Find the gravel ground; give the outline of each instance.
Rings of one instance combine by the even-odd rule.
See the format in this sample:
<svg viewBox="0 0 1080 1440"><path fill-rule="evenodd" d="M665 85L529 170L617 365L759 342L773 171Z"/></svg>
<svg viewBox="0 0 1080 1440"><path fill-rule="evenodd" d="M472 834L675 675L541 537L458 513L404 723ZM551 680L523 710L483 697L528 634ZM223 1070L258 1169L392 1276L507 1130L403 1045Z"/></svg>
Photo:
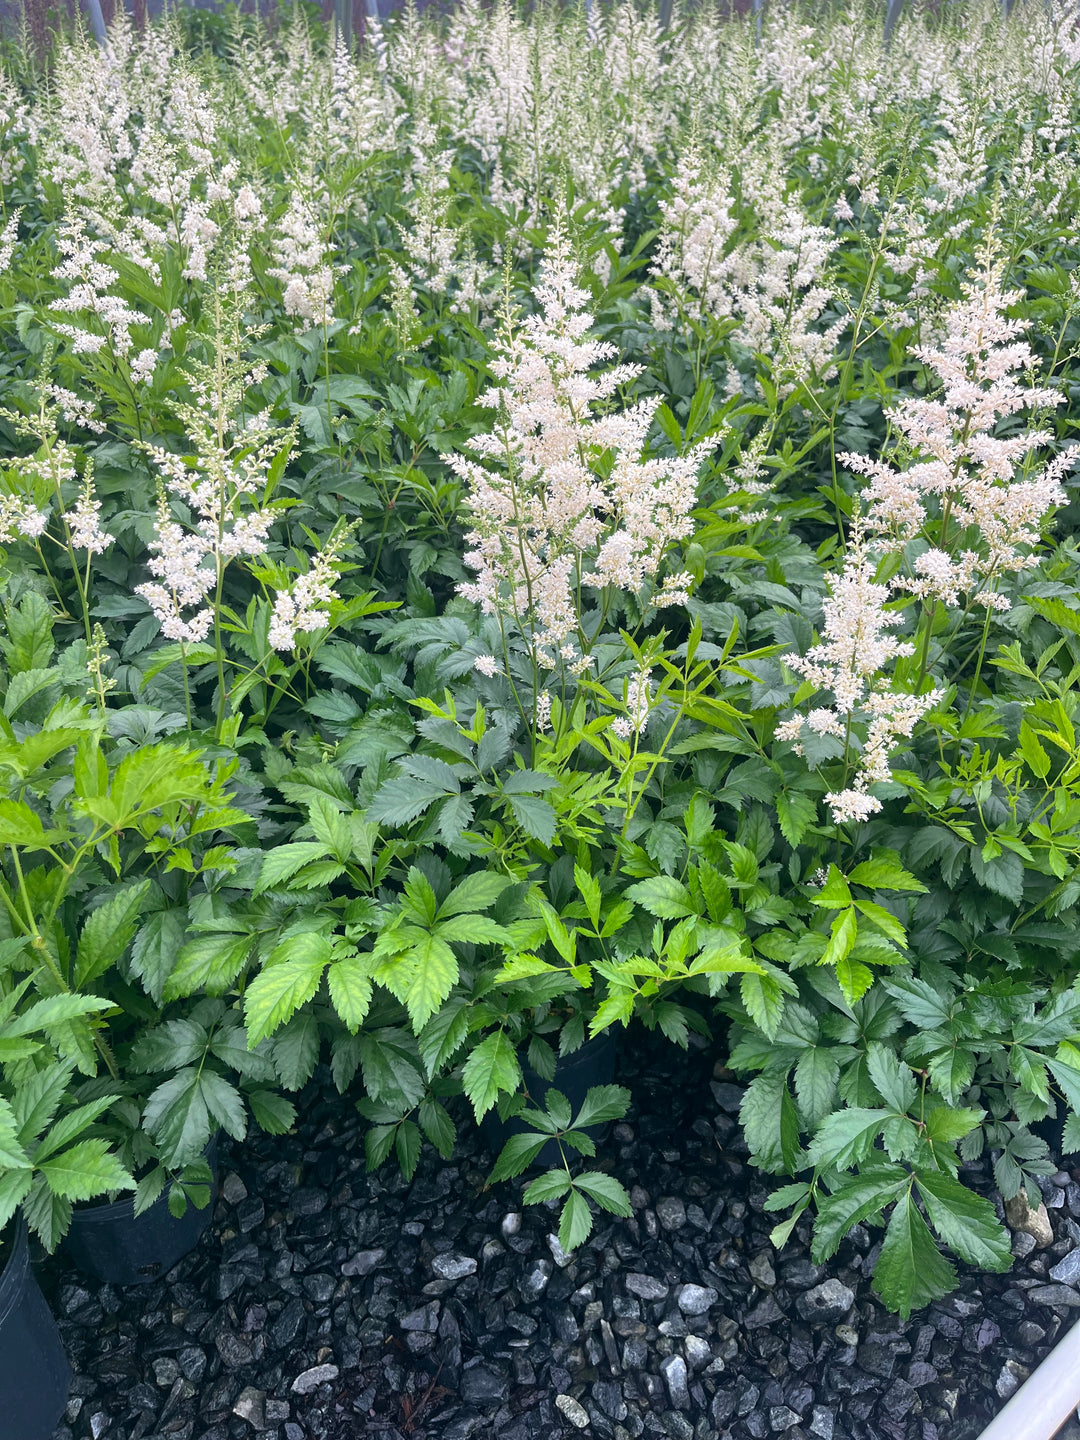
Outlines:
<svg viewBox="0 0 1080 1440"><path fill-rule="evenodd" d="M223 1148L222 1187L212 1225L195 1252L158 1283L125 1291L87 1281L59 1257L41 1267L76 1373L66 1420L55 1440L343 1440L363 1436L424 1440L671 1437L675 1440L971 1440L1067 1328L1080 1304L1080 1175L1061 1172L1045 1191L1054 1244L1020 1256L1009 1276L964 1275L959 1292L905 1323L888 1314L869 1292L875 1237L860 1226L826 1270L810 1263L801 1229L779 1255L768 1242L767 1187L746 1164L734 1117L740 1095L702 1050L687 1059L646 1039L619 1065L636 1105L600 1148L599 1161L631 1190L635 1218L600 1224L590 1243L569 1260L554 1241L552 1211L519 1208L520 1184L483 1189L489 1158L470 1127L452 1164L427 1153L411 1186L389 1168L366 1176L361 1131L351 1102L314 1086L303 1099L299 1134ZM1018 1233L1014 1247L1022 1252L1035 1241Z"/></svg>

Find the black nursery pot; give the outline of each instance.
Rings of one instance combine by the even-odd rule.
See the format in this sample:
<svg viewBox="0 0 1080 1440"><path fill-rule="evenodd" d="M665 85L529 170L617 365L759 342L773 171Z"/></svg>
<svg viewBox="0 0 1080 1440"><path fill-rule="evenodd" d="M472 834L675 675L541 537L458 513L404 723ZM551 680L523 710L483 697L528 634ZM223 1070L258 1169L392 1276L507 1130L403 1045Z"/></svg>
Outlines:
<svg viewBox="0 0 1080 1440"><path fill-rule="evenodd" d="M537 1106L542 1107L547 1090L554 1087L567 1097L575 1116L585 1099L590 1087L611 1084L614 1077L616 1044L613 1032L606 1030L566 1057L557 1057L553 1081L543 1080L522 1056L521 1061L524 1085L530 1098ZM510 1136L527 1131L530 1127L517 1116L504 1122L495 1109L484 1116L480 1124L481 1133L488 1146L496 1156ZM533 1164L537 1166L552 1166L561 1164L559 1145L551 1140L542 1149ZM607 1125L587 1127L586 1132L595 1141L600 1139Z"/></svg>
<svg viewBox="0 0 1080 1440"><path fill-rule="evenodd" d="M47 1440L52 1435L66 1405L71 1373L55 1322L30 1267L26 1227L20 1219L12 1236L11 1249L0 1277L0 1440Z"/></svg>
<svg viewBox="0 0 1080 1440"><path fill-rule="evenodd" d="M213 1138L205 1153L213 1174L209 1203L200 1210L189 1202L183 1217L175 1218L168 1209L167 1192L139 1216L135 1216L133 1196L129 1195L114 1203L76 1206L64 1246L78 1268L102 1281L118 1285L147 1284L163 1274L194 1248L210 1223L217 1194L217 1138Z"/></svg>

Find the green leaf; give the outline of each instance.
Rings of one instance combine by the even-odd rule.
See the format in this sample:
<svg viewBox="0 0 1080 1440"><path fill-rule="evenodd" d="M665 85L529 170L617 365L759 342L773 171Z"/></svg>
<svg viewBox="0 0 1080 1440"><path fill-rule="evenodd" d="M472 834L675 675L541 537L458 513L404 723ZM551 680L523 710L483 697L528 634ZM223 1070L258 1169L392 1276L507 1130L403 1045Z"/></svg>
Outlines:
<svg viewBox="0 0 1080 1440"><path fill-rule="evenodd" d="M857 938L857 919L853 908L846 908L832 921L831 934L818 963L826 965L836 966L848 957L854 946Z"/></svg>
<svg viewBox="0 0 1080 1440"><path fill-rule="evenodd" d="M127 1171L109 1149L109 1142L104 1139L88 1139L75 1144L61 1154L41 1162L38 1167L51 1191L56 1195L71 1201L88 1201L111 1191L134 1190L135 1184Z"/></svg>
<svg viewBox="0 0 1080 1440"><path fill-rule="evenodd" d="M247 1130L246 1111L240 1095L236 1088L216 1072L204 1067L201 1076L202 1093L210 1118L236 1140L244 1140Z"/></svg>
<svg viewBox="0 0 1080 1440"><path fill-rule="evenodd" d="M824 1120L808 1148L807 1157L811 1164L825 1168L849 1169L867 1160L872 1152L875 1140L890 1117L888 1110L851 1107L833 1113Z"/></svg>
<svg viewBox="0 0 1080 1440"><path fill-rule="evenodd" d="M856 1004L870 989L874 982L874 976L869 967L849 954L837 963L835 971L837 981L845 1000L850 1005Z"/></svg>
<svg viewBox="0 0 1080 1440"><path fill-rule="evenodd" d="M441 920L455 915L470 914L488 909L512 882L508 876L498 874L492 871L480 871L467 876L454 888L439 908L437 917Z"/></svg>
<svg viewBox="0 0 1080 1440"><path fill-rule="evenodd" d="M531 1182L524 1192L523 1197L524 1204L535 1204L558 1198L565 1194L571 1185L571 1178L565 1168L546 1172Z"/></svg>
<svg viewBox="0 0 1080 1440"><path fill-rule="evenodd" d="M426 1097L419 1107L417 1114L418 1121L424 1134L444 1159L451 1159L456 1141L456 1126L443 1106L430 1097Z"/></svg>
<svg viewBox="0 0 1080 1440"><path fill-rule="evenodd" d="M614 1177L603 1172L587 1171L575 1177L574 1182L575 1187L583 1191L602 1208L610 1213L626 1217L632 1216L633 1210L629 1196L622 1184Z"/></svg>
<svg viewBox="0 0 1080 1440"><path fill-rule="evenodd" d="M396 992L404 999L415 1033L419 1033L433 1013L437 1011L457 981L459 973L458 961L450 945L436 935L418 931L416 942L398 961L404 972Z"/></svg>
<svg viewBox="0 0 1080 1440"><path fill-rule="evenodd" d="M488 1179L489 1184L512 1178L527 1169L533 1162L547 1143L549 1137L528 1132L511 1135L504 1145Z"/></svg>
<svg viewBox="0 0 1080 1440"><path fill-rule="evenodd" d="M28 1165L24 1168L18 1169L0 1168L0 1228L5 1227L29 1192L34 1178L32 1169Z"/></svg>
<svg viewBox="0 0 1080 1440"><path fill-rule="evenodd" d="M902 1015L913 1025L922 1030L936 1029L946 1025L950 1017L952 1004L949 994L940 994L925 981L914 978L890 978L880 982L895 1002Z"/></svg>
<svg viewBox="0 0 1080 1440"><path fill-rule="evenodd" d="M311 1078L318 1057L319 1047L318 1023L313 1015L301 1011L277 1032L272 1042L271 1057L275 1069L281 1082L287 1089L297 1090Z"/></svg>
<svg viewBox="0 0 1080 1440"><path fill-rule="evenodd" d="M202 992L212 995L224 994L235 982L254 948L257 937L250 934L238 936L234 933L213 933L198 936L184 946L177 958L176 964L165 985L165 1000L175 999Z"/></svg>
<svg viewBox="0 0 1080 1440"><path fill-rule="evenodd" d="M34 850L47 845L46 832L40 818L26 803L7 799L0 799L0 844Z"/></svg>
<svg viewBox="0 0 1080 1440"><path fill-rule="evenodd" d="M747 1143L751 1149L753 1163L762 1169L773 1173L783 1170L793 1173L799 1166L800 1155L798 1115L787 1084L787 1071L778 1067L758 1075L747 1088L740 1107L740 1116Z"/></svg>
<svg viewBox="0 0 1080 1440"><path fill-rule="evenodd" d="M272 1090L255 1090L247 1092L247 1101L257 1125L266 1133L276 1135L286 1134L293 1128L296 1118L296 1109L292 1102L283 1096Z"/></svg>
<svg viewBox="0 0 1080 1440"><path fill-rule="evenodd" d="M673 876L660 875L648 878L628 887L625 894L653 915L663 919L676 919L696 915L697 911L685 886Z"/></svg>
<svg viewBox="0 0 1080 1440"><path fill-rule="evenodd" d="M1074 1113L1070 1113L1067 1117L1065 1122L1062 1149L1062 1154L1075 1154L1080 1153L1080 1118Z"/></svg>
<svg viewBox="0 0 1080 1440"><path fill-rule="evenodd" d="M350 1032L356 1033L366 1017L372 1000L372 985L367 973L367 962L359 955L351 955L335 961L330 965L327 974L328 988L331 1000L337 1013Z"/></svg>
<svg viewBox="0 0 1080 1440"><path fill-rule="evenodd" d="M422 1146L422 1137L420 1129L414 1121L406 1119L398 1125L394 1145L401 1172L406 1180L411 1180L416 1172Z"/></svg>
<svg viewBox="0 0 1080 1440"><path fill-rule="evenodd" d="M986 1111L970 1108L954 1108L950 1105L940 1105L926 1113L925 1118L926 1135L931 1142L949 1145L953 1145L973 1130L985 1116Z"/></svg>
<svg viewBox="0 0 1080 1440"><path fill-rule="evenodd" d="M785 1001L783 990L775 975L747 973L743 975L740 985L740 996L751 1018L770 1040L775 1038L783 1013Z"/></svg>
<svg viewBox="0 0 1080 1440"><path fill-rule="evenodd" d="M847 878L852 883L857 883L870 888L926 893L926 887L912 874L903 868L894 852L882 852L870 860L857 865Z"/></svg>
<svg viewBox="0 0 1080 1440"><path fill-rule="evenodd" d="M463 1088L474 1109L478 1121L493 1107L499 1094L515 1090L521 1082L521 1070L513 1045L501 1029L489 1035L473 1050L465 1064L462 1075Z"/></svg>
<svg viewBox="0 0 1080 1440"><path fill-rule="evenodd" d="M907 948L907 936L904 926L890 911L873 902L858 899L855 903L855 908L881 930L889 939L902 948Z"/></svg>
<svg viewBox="0 0 1080 1440"><path fill-rule="evenodd" d="M815 1046L804 1050L795 1067L795 1088L800 1107L810 1128L815 1128L830 1110L834 1100L839 1073L839 1061L831 1050L823 1046Z"/></svg>
<svg viewBox="0 0 1080 1440"><path fill-rule="evenodd" d="M134 935L139 912L150 888L149 879L121 891L108 901L94 910L84 925L79 938L75 969L75 985L79 988L89 987L108 969L119 961Z"/></svg>
<svg viewBox="0 0 1080 1440"><path fill-rule="evenodd" d="M156 1004L162 1004L167 981L175 966L186 937L188 920L186 910L178 907L152 912L145 920L133 940L130 960L131 970L143 983L147 991Z"/></svg>
<svg viewBox="0 0 1080 1440"><path fill-rule="evenodd" d="M808 828L815 823L817 815L816 804L810 796L796 792L783 791L776 798L777 816L779 827L784 838L792 847L797 847L801 842Z"/></svg>
<svg viewBox="0 0 1080 1440"><path fill-rule="evenodd" d="M275 948L266 967L249 983L244 996L244 1011L250 1049L270 1036L314 996L332 953L331 943L327 937L311 932L304 932L283 942ZM275 962L275 956L289 956Z"/></svg>
<svg viewBox="0 0 1080 1440"><path fill-rule="evenodd" d="M300 841L277 847L267 853L262 863L258 881L252 893L257 894L280 886L290 879L309 862L326 857L329 853L328 848L320 841Z"/></svg>
<svg viewBox="0 0 1080 1440"><path fill-rule="evenodd" d="M441 1070L461 1047L469 1033L469 1007L464 998L458 997L449 1001L431 1017L418 1038L419 1052L429 1079Z"/></svg>
<svg viewBox="0 0 1080 1440"><path fill-rule="evenodd" d="M870 1078L885 1102L900 1114L906 1114L914 1104L918 1091L918 1083L912 1070L887 1047L879 1042L872 1042L868 1048L867 1059Z"/></svg>
<svg viewBox="0 0 1080 1440"><path fill-rule="evenodd" d="M568 1194L561 1213L558 1235L559 1242L565 1252L570 1253L584 1242L592 1232L593 1224L592 1214L587 1199L574 1188Z"/></svg>
<svg viewBox="0 0 1080 1440"><path fill-rule="evenodd" d="M909 1189L899 1199L890 1218L873 1278L873 1287L891 1310L898 1311L905 1321L912 1311L942 1297L953 1289L956 1281L955 1269L941 1255Z"/></svg>
<svg viewBox="0 0 1080 1440"><path fill-rule="evenodd" d="M359 1047L364 1086L369 1096L404 1110L410 1110L420 1104L425 1094L424 1079L407 1046L405 1033L401 1031L376 1030L366 1032L362 1030L359 1036Z"/></svg>
<svg viewBox="0 0 1080 1440"><path fill-rule="evenodd" d="M550 802L538 796L526 795L512 795L507 797L510 809L518 825L530 836L546 847L550 847L555 837L557 826L557 818L556 813Z"/></svg>
<svg viewBox="0 0 1080 1440"><path fill-rule="evenodd" d="M72 1202L67 1198L52 1191L43 1174L39 1173L34 1176L31 1189L22 1203L22 1214L31 1232L37 1235L46 1251L51 1253L68 1230L72 1216Z"/></svg>
<svg viewBox="0 0 1080 1440"><path fill-rule="evenodd" d="M573 1123L574 1129L582 1129L620 1119L626 1114L632 1099L631 1092L624 1087L613 1085L591 1086L586 1094L584 1101Z"/></svg>
<svg viewBox="0 0 1080 1440"><path fill-rule="evenodd" d="M170 1167L179 1167L199 1157L210 1137L211 1126L198 1071L193 1067L186 1067L166 1080L151 1093L144 1106L143 1123L148 1132L158 1143L162 1160Z"/></svg>
<svg viewBox="0 0 1080 1440"><path fill-rule="evenodd" d="M600 886L596 879L580 864L575 864L574 873L576 885L585 902L586 910L594 928L599 928L599 920L602 901L602 894Z"/></svg>
<svg viewBox="0 0 1080 1440"><path fill-rule="evenodd" d="M831 1195L818 1200L812 1247L812 1258L816 1264L822 1264L835 1254L841 1241L855 1225L876 1214L895 1199L909 1183L909 1173L902 1166L885 1162L864 1167L857 1175L847 1176Z"/></svg>
<svg viewBox="0 0 1080 1440"><path fill-rule="evenodd" d="M114 1103L117 1095L105 1095L64 1113L48 1132L35 1151L34 1162L37 1166L45 1159L67 1146Z"/></svg>
<svg viewBox="0 0 1080 1440"><path fill-rule="evenodd" d="M940 1171L919 1170L914 1177L929 1220L944 1242L964 1261L983 1270L1001 1272L1010 1268L1012 1261L1009 1234L998 1221L992 1202L976 1194L950 1175Z"/></svg>
<svg viewBox="0 0 1080 1440"><path fill-rule="evenodd" d="M976 1057L970 1050L957 1047L942 1051L931 1057L928 1065L931 1081L950 1105L956 1105L962 1093L971 1082L975 1071Z"/></svg>

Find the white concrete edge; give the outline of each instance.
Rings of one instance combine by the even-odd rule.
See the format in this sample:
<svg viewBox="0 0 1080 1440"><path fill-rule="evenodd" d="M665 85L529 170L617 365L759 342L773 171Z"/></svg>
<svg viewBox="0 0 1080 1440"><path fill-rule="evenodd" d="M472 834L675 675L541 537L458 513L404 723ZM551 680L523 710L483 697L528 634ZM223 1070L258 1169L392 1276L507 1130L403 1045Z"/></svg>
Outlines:
<svg viewBox="0 0 1080 1440"><path fill-rule="evenodd" d="M1080 1404L1080 1320L1070 1329L982 1433L979 1440L1051 1440Z"/></svg>

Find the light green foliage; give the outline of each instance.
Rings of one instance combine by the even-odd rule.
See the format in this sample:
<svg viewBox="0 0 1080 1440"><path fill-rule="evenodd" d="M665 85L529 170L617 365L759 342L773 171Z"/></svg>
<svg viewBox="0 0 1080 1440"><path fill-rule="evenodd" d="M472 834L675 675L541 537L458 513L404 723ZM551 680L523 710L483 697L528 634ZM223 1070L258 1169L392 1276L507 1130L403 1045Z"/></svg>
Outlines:
<svg viewBox="0 0 1080 1440"><path fill-rule="evenodd" d="M1076 59L1058 19L1036 6L984 21L962 4L907 12L885 48L877 13L820 14L799 27L685 7L659 46L650 22L589 24L582 8L403 12L372 46L335 50L319 20L177 13L154 39L166 63L147 73L140 47L61 41L47 62L9 46L0 306L8 317L0 393L0 1223L18 1206L51 1245L76 1201L139 1179L136 1205L206 1203L212 1131L286 1130L321 1060L365 1116L367 1159L417 1173L426 1143L449 1156L459 1120L521 1110L524 1066L551 1084L558 1062L599 1037L727 1040L726 1064L748 1081L740 1118L756 1165L776 1177L777 1244L808 1224L824 1261L855 1222L879 1228L878 1292L905 1313L947 1290L954 1256L989 1270L1008 1263L1002 1232L962 1165L986 1164L1006 1198L1055 1167L1038 1127L1062 1120L1066 1152L1080 1146L1080 557L1073 536L1080 251L1063 217L1078 211ZM529 1182L527 1200L560 1199L565 1249L626 1202L611 1176L564 1166ZM568 1160L590 1144L554 1086L497 1163L498 1179L521 1173L553 1134ZM119 98L99 166L69 123L87 86ZM536 65L530 106L509 108L502 55ZM942 334L982 404L933 360ZM96 307L69 277L93 269ZM190 106L210 122L193 147Z"/></svg>

